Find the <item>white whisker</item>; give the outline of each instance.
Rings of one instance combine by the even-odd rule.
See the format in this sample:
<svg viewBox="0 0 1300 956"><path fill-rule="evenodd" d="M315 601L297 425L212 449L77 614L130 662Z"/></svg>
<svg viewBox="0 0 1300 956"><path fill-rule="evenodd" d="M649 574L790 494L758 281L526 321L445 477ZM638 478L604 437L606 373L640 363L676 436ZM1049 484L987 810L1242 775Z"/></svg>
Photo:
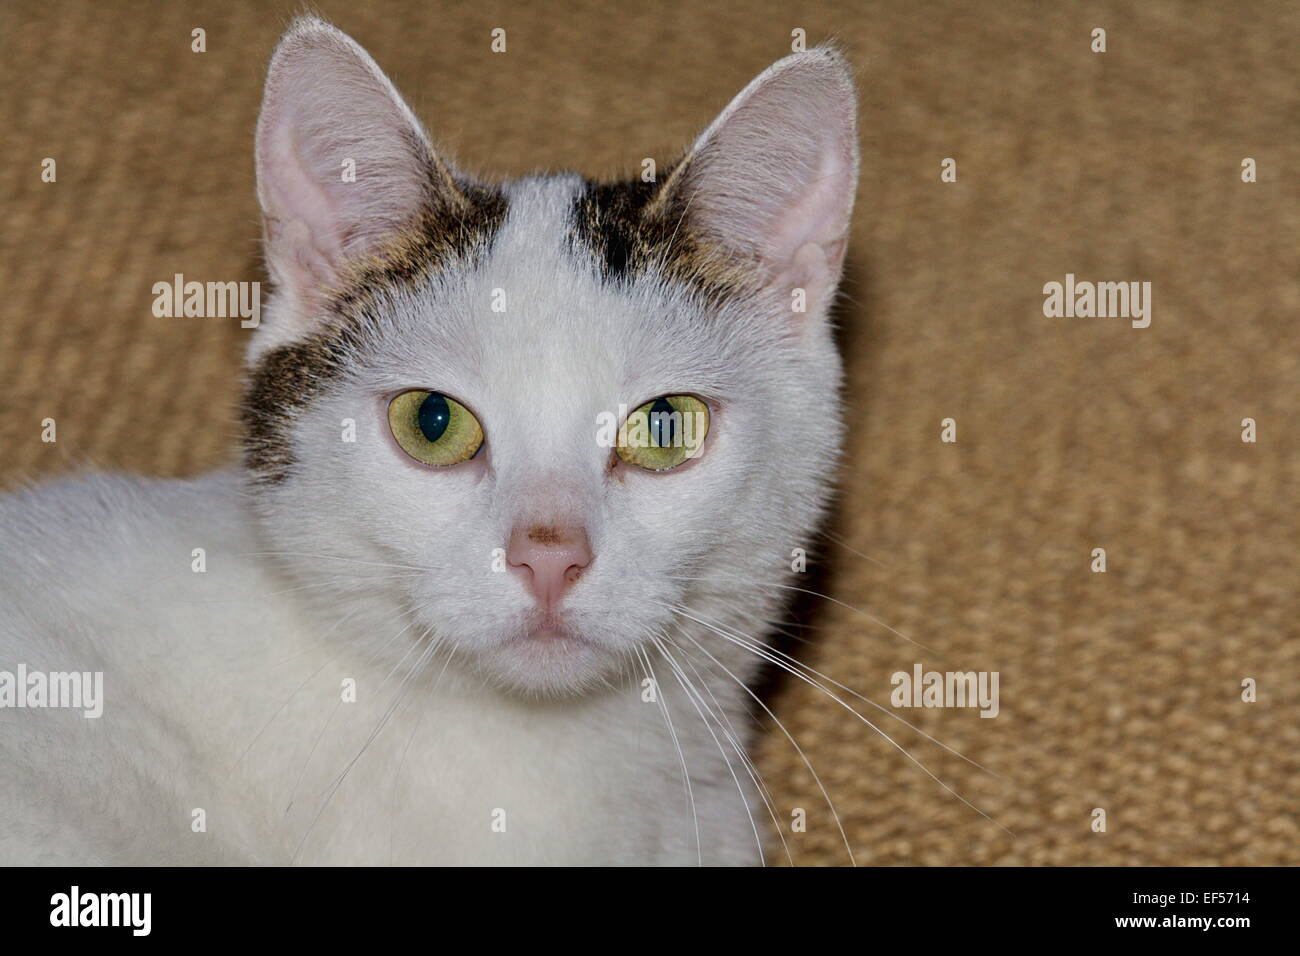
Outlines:
<svg viewBox="0 0 1300 956"><path fill-rule="evenodd" d="M839 831L852 865L856 867L856 861L841 820L827 790L806 755L793 736L771 710L746 684L689 634L683 629L681 633L685 636L703 653L753 699L774 722L794 748L811 774L828 806Z"/></svg>
<svg viewBox="0 0 1300 956"><path fill-rule="evenodd" d="M682 659L697 677L714 704L721 719L726 725L725 729L718 724L741 759L755 784L773 821L774 826L790 865L794 865L782 826L775 813L775 802L770 790L753 760L746 752L734 725L709 685L709 681L699 672L686 649L674 643L675 647L682 651Z"/></svg>
<svg viewBox="0 0 1300 956"><path fill-rule="evenodd" d="M823 593L800 587L774 582L749 581L745 582L759 588L775 588L803 593L829 601L864 617L893 634L930 653L937 653L931 648L918 642L860 608ZM688 577L669 575L668 577L678 580L697 581L711 581L709 577Z"/></svg>
<svg viewBox="0 0 1300 956"><path fill-rule="evenodd" d="M889 735L837 696L799 671L787 667L788 672L821 691L843 707L876 732L933 780L968 807L1014 838L1015 834L984 811L963 796L935 774ZM719 629L679 609L673 610L693 620L734 644L762 656L756 650ZM781 666L773 657L763 657Z"/></svg>
<svg viewBox="0 0 1300 956"><path fill-rule="evenodd" d="M789 654L776 648L759 643L750 636L737 631L713 619L712 624L728 629L736 639L749 639L748 648L763 655L772 654L782 658L786 663L768 658L772 664L788 671L787 663L819 678L872 706L885 715L903 724L937 746L995 778L1001 779L1000 775L929 734L897 713L808 665ZM861 719L865 719L846 703L836 698L837 702L848 709ZM702 615L700 623L711 621ZM689 611L681 605L676 606ZM825 691L825 687L818 688Z"/></svg>
<svg viewBox="0 0 1300 956"><path fill-rule="evenodd" d="M760 833L737 775L731 761L700 706L695 699L697 692L693 693L689 681L660 639L652 639L653 643L670 667L671 671L699 716L722 756L740 796L753 831L760 859L766 865L763 855L764 850Z"/></svg>
<svg viewBox="0 0 1300 956"><path fill-rule="evenodd" d="M670 715L663 687L658 682L648 655L641 647L636 648L640 654L658 701L679 757L685 787L692 814L697 852L697 865L702 866L702 846L700 836L699 823L694 794L685 757Z"/></svg>

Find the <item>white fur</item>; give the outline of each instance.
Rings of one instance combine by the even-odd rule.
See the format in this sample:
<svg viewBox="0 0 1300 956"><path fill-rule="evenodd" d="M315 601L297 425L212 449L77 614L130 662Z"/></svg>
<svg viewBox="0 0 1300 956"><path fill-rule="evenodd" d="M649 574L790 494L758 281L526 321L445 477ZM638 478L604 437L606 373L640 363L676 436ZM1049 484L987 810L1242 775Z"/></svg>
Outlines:
<svg viewBox="0 0 1300 956"><path fill-rule="evenodd" d="M660 605L663 601L761 640L761 620L778 610L793 548L804 547L826 501L840 437L839 365L826 319L828 293L805 315L791 315L782 295L766 306L711 308L688 290L651 276L612 286L565 240L565 218L580 181L558 176L511 183L509 214L485 261L389 294L376 343L304 411L293 429L294 475L280 484L252 489L231 472L180 482L95 475L0 499L0 667L105 671L104 717L88 721L75 711L0 710L0 863L756 863L768 813L733 745L747 746L757 706L740 683L755 677L757 657ZM518 574L493 571L494 555L518 523L563 521L585 526L595 559L564 601L587 644L563 653L520 639L531 598ZM696 393L716 408L702 458L664 474L609 469L609 450L595 444L598 414L668 393ZM384 420L386 398L416 386L455 396L478 416L488 440L478 459L446 470L423 468L398 449ZM796 182L767 226L817 245L839 242L842 223ZM259 337L285 342L301 331L294 301L273 300ZM649 636L660 635L703 699L692 702ZM807 121L852 127L852 108L811 97L821 110ZM837 209L851 204L853 160L826 159L838 177ZM798 87L798 56L773 67L785 97ZM810 94L825 86L824 56L805 54ZM642 700L643 653L657 676L660 704ZM328 31L336 59L340 34L312 20L294 29ZM788 132L789 111L765 124L773 137ZM356 680L358 702L340 702L344 679ZM205 548L207 572L191 571L192 549ZM356 443L340 442L342 420L356 421ZM207 833L191 832L194 809L206 810ZM827 253L820 262L833 284L840 258ZM506 290L507 312L491 311L494 289ZM695 815L683 784L682 761L688 767ZM497 810L505 811L505 833L492 829Z"/></svg>

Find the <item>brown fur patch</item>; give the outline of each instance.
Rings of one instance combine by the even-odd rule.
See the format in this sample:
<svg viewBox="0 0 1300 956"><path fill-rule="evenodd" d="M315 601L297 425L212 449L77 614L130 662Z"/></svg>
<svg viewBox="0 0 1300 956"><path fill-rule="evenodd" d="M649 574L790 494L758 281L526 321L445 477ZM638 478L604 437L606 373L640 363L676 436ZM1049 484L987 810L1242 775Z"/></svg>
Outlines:
<svg viewBox="0 0 1300 956"><path fill-rule="evenodd" d="M380 251L355 263L331 298L331 309L346 316L373 301L374 292L415 284L452 261L470 255L486 246L503 221L508 203L500 189L459 182L450 190L439 190L432 194L410 227L400 233Z"/></svg>
<svg viewBox="0 0 1300 956"><path fill-rule="evenodd" d="M294 462L289 435L295 417L346 369L349 357L365 347L373 328L376 302L382 292L414 284L454 262L482 254L504 219L508 202L498 189L458 182L452 190L440 188L435 179L430 198L409 229L402 231L387 246L355 264L341 279L340 288L327 293L320 328L263 356L248 374L241 407L244 430L244 464L256 484L280 483L291 473Z"/></svg>
<svg viewBox="0 0 1300 956"><path fill-rule="evenodd" d="M576 201L573 220L575 241L594 255L606 279L617 281L658 270L669 278L696 288L712 301L723 301L753 287L757 264L744 261L719 244L706 238L695 226L689 215L688 159L662 170L657 182L645 183L638 177L617 182L589 183Z"/></svg>

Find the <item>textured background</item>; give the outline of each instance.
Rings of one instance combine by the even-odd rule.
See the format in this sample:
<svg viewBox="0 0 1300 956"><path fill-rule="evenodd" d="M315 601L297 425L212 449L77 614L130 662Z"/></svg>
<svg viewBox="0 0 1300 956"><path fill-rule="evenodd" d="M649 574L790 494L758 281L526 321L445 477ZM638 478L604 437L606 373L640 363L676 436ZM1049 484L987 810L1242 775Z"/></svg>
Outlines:
<svg viewBox="0 0 1300 956"><path fill-rule="evenodd" d="M860 864L1247 864L1299 862L1296 582L1297 123L1296 4L1138 4L690 3L523 5L413 2L320 5L318 9L369 47L441 141L466 167L503 175L567 166L598 173L634 170L641 156L669 157L760 69L787 51L792 28L842 43L860 74L864 155L843 328L853 425L836 521L811 586L859 610L817 599L797 607L808 663L882 702L896 669L999 670L1002 715L985 721L973 711L906 711L903 716L997 774L985 774L886 718L900 745L1015 835L971 811L865 724L806 686L779 686L774 707L829 787ZM184 476L230 460L242 332L234 319L153 319L151 285L178 272L200 280L262 280L250 145L263 68L277 35L297 7L286 3L5 3L0 12L3 231L0 242L0 484L93 465ZM788 837L797 863L844 863L847 855L815 786L785 738L769 731L759 761L782 809L807 808L809 832ZM1152 281L1155 319L1142 331L1121 320L1044 318L1041 287L1070 271L1082 279ZM489 53L489 30L507 28L508 54ZM1089 52L1090 30L1107 28L1109 53ZM1107 548L1109 572L1089 572L1091 548ZM939 183L942 158L958 159L958 183ZM1259 443L1240 442L1241 418L1259 421ZM40 443L40 421L58 419L59 443ZM1108 833L1089 832L1092 808L1108 809ZM1259 161L1259 183L1239 181L1244 156ZM1239 701L1244 676L1259 681L1259 703ZM938 441L943 417L958 420L958 443ZM57 158L58 183L41 183L39 163ZM189 51L194 26L207 29L208 53ZM927 646L921 651L872 618Z"/></svg>

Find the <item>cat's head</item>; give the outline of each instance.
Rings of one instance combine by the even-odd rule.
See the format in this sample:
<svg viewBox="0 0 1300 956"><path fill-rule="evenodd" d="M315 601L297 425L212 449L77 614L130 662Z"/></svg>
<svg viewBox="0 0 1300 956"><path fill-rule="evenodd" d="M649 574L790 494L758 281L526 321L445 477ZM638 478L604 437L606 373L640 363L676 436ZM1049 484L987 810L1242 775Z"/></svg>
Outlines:
<svg viewBox="0 0 1300 956"><path fill-rule="evenodd" d="M271 63L257 135L257 167L268 267L277 288L251 345L244 410L248 482L269 540L311 596L363 626L379 653L402 659L416 641L438 641L486 679L524 692L579 692L619 673L688 614L764 613L824 509L840 442L839 367L827 315L840 276L857 173L855 101L850 72L837 52L820 48L778 61L741 92L679 161L647 180L595 185L575 175L543 176L494 185L468 179L435 150L421 125L371 58L350 38L316 19L301 19L284 36Z"/></svg>

